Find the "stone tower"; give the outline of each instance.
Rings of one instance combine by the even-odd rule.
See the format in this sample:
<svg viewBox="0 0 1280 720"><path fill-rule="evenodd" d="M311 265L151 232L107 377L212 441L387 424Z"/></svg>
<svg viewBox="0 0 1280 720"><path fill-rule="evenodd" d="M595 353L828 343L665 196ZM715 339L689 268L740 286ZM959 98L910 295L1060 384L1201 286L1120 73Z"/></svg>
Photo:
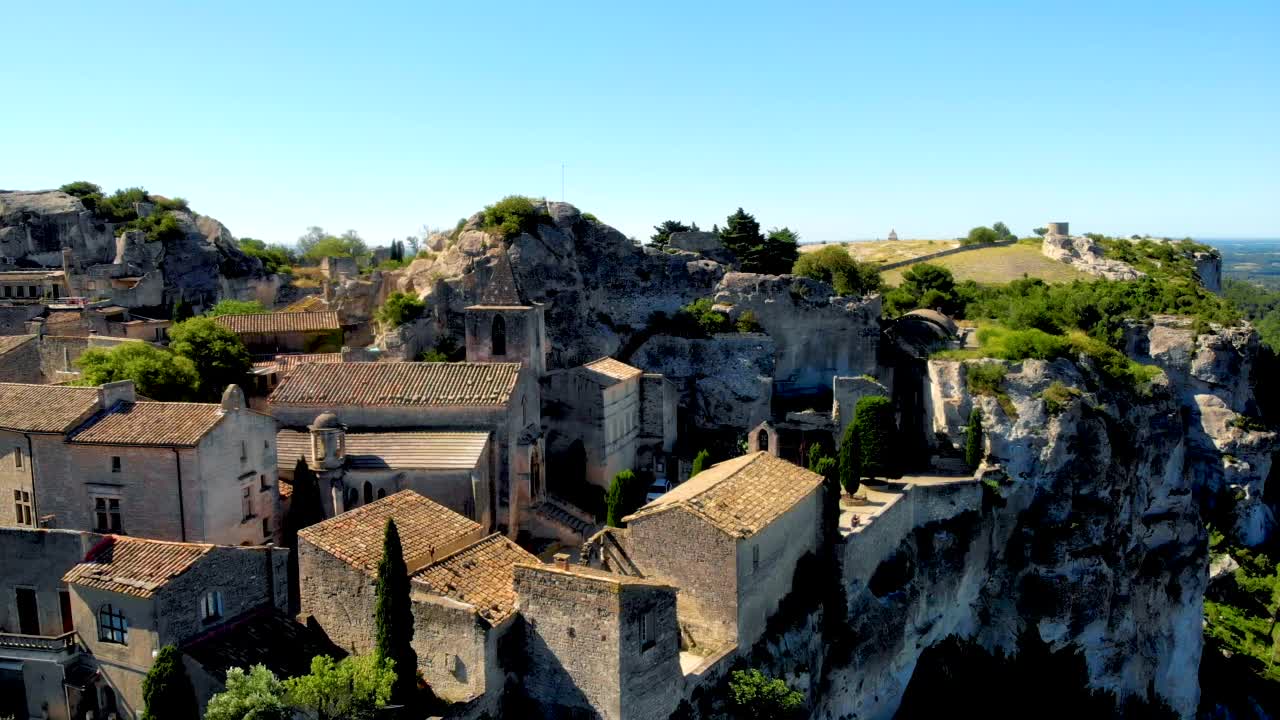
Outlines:
<svg viewBox="0 0 1280 720"><path fill-rule="evenodd" d="M897 241L899 238L896 232L896 229L891 229L887 239L890 241Z"/></svg>
<svg viewBox="0 0 1280 720"><path fill-rule="evenodd" d="M1048 236L1053 236L1070 237L1069 232L1069 223L1064 221L1060 222L1049 222L1047 225L1048 230L1046 234Z"/></svg>
<svg viewBox="0 0 1280 720"><path fill-rule="evenodd" d="M307 462L310 468L316 475L319 487L324 488L327 482L330 489L332 516L344 511L346 493L343 478L345 466L345 431L335 414L326 412L319 415L308 429L310 434L310 451L307 458Z"/></svg>
<svg viewBox="0 0 1280 720"><path fill-rule="evenodd" d="M467 362L519 362L532 370L534 377L539 377L545 373L547 366L547 349L544 309L542 305L524 302L505 251L495 255L487 273L477 272L470 275L478 280L477 304L465 308L466 358Z"/></svg>

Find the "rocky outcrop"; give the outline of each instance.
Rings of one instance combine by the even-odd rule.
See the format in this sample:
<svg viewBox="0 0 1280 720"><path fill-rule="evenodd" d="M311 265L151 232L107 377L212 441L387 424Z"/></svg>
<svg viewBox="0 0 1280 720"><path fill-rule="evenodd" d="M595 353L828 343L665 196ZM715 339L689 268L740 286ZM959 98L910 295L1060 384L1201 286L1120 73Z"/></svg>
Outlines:
<svg viewBox="0 0 1280 720"><path fill-rule="evenodd" d="M1051 232L1042 239L1041 251L1045 256L1068 264L1082 271L1111 280L1132 280L1145 275L1125 262L1105 258L1102 247L1088 237L1080 236L1070 236Z"/></svg>
<svg viewBox="0 0 1280 720"><path fill-rule="evenodd" d="M69 246L79 256L90 262L111 262L114 245L114 233L111 225L97 220L77 198L60 191L0 191L0 255L13 261L24 261L29 266L60 267L62 263L62 249Z"/></svg>
<svg viewBox="0 0 1280 720"><path fill-rule="evenodd" d="M632 364L650 371L661 373L678 388L681 397L680 404L690 411L693 422L700 427L740 429L749 428L770 417L777 344L770 336L761 334L725 334L706 339L690 339L665 335L654 336L638 348L631 358Z"/></svg>

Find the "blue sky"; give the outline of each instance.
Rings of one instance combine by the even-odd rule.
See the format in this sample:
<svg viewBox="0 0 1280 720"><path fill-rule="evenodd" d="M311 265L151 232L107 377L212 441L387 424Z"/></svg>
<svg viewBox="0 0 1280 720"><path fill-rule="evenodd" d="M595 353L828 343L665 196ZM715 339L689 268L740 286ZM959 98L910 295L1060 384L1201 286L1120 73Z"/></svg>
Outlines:
<svg viewBox="0 0 1280 720"><path fill-rule="evenodd" d="M884 236L892 226L903 237L951 237L1000 219L1022 234L1052 218L1070 220L1073 230L1223 237L1280 237L1280 2L881 2L407 3L227 2L213 3L5 3L4 99L0 117L0 188L37 190L84 178L110 189L133 185L188 198L196 210L223 220L236 235L290 243L310 225L356 230L374 244L430 226L447 226L507 193L559 198L561 163L566 164L566 199L629 234L647 238L651 226L669 217L710 225L742 205L767 227L789 225L814 242Z"/></svg>

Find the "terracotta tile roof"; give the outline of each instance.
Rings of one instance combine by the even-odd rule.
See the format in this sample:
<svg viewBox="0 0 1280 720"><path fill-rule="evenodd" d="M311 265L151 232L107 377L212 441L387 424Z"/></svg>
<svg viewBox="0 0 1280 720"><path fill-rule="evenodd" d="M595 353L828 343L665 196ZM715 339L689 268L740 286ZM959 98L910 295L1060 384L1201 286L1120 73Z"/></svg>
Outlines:
<svg viewBox="0 0 1280 720"><path fill-rule="evenodd" d="M643 371L613 358L609 357L604 357L583 365L583 369L587 371L598 380L608 385L638 377L643 374Z"/></svg>
<svg viewBox="0 0 1280 720"><path fill-rule="evenodd" d="M255 361L252 366L256 369L273 369L284 372L288 372L300 365L306 363L338 363L343 362L343 353L281 354L267 360Z"/></svg>
<svg viewBox="0 0 1280 720"><path fill-rule="evenodd" d="M215 322L239 334L295 332L315 332L339 330L340 326L337 313L332 311L323 312L284 312L226 315L215 318Z"/></svg>
<svg viewBox="0 0 1280 720"><path fill-rule="evenodd" d="M423 469L436 470L471 469L480 464L490 433L486 431L424 431L420 432L345 433L347 466L353 469ZM310 451L310 433L282 429L277 434L277 448L278 466L282 471L291 471L300 457L305 457Z"/></svg>
<svg viewBox="0 0 1280 720"><path fill-rule="evenodd" d="M0 355L7 353L35 339L36 335L16 335L12 336L0 336Z"/></svg>
<svg viewBox="0 0 1280 720"><path fill-rule="evenodd" d="M63 581L97 589L140 597L151 597L155 591L186 571L197 561L214 549L215 545L171 542L108 535L90 550L83 562L71 568L63 577Z"/></svg>
<svg viewBox="0 0 1280 720"><path fill-rule="evenodd" d="M492 624L500 623L514 612L516 598L513 585L514 566L519 563L538 563L537 558L500 534L496 533L412 574L413 581L438 594L462 601L475 607L478 614Z"/></svg>
<svg viewBox="0 0 1280 720"><path fill-rule="evenodd" d="M763 529L822 484L823 479L820 475L764 452L757 452L717 464L678 486L625 519L629 520L680 507L689 510L732 536L748 537Z"/></svg>
<svg viewBox="0 0 1280 720"><path fill-rule="evenodd" d="M56 433L69 431L80 423L99 407L98 388L6 383L0 383L0 429L12 430L20 432L43 432Z"/></svg>
<svg viewBox="0 0 1280 720"><path fill-rule="evenodd" d="M117 403L110 411L102 413L88 422L69 437L70 442L81 444L159 446L193 447L224 417L220 405L210 403L150 402Z"/></svg>
<svg viewBox="0 0 1280 720"><path fill-rule="evenodd" d="M515 387L520 367L518 363L347 362L332 364L301 364L270 394L269 403L283 405L313 405L328 408L345 405L376 406L438 406L471 405L501 406L507 404Z"/></svg>
<svg viewBox="0 0 1280 720"><path fill-rule="evenodd" d="M283 309L282 312L322 312L327 310L329 305L322 295L317 294L304 297L290 304Z"/></svg>
<svg viewBox="0 0 1280 720"><path fill-rule="evenodd" d="M326 655L336 660L346 656L347 652L330 642L323 634L291 619L275 608L260 608L213 629L185 643L181 648L184 654L190 657L218 679L224 681L228 670L235 667L247 668L261 663L281 678L304 675L309 672L311 659L318 655Z"/></svg>
<svg viewBox="0 0 1280 720"><path fill-rule="evenodd" d="M482 527L477 523L412 491L404 490L308 527L299 532L299 537L372 576L381 558L386 521L393 518L400 536L405 559L411 570L426 564L432 556L440 557L478 539L482 533Z"/></svg>

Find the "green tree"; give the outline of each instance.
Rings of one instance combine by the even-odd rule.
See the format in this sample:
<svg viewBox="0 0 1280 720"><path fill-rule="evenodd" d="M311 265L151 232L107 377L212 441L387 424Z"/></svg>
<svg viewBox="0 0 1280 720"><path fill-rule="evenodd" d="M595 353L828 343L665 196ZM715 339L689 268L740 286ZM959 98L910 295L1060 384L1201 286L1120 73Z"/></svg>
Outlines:
<svg viewBox="0 0 1280 720"><path fill-rule="evenodd" d="M304 459L300 457L295 465L292 481L293 493L282 525L282 544L290 550L288 569L291 609L295 613L299 611L299 582L297 537L300 530L325 520L324 506L317 478Z"/></svg>
<svg viewBox="0 0 1280 720"><path fill-rule="evenodd" d="M390 294L385 302L376 312L376 318L381 325L386 328L393 328L413 321L421 317L425 311L425 303L416 296L397 291Z"/></svg>
<svg viewBox="0 0 1280 720"><path fill-rule="evenodd" d="M948 268L928 263L921 263L905 269L899 286L886 294L884 300L886 308L891 314L899 314L918 308L929 308L940 309L946 313L956 313L961 307L954 276Z"/></svg>
<svg viewBox="0 0 1280 720"><path fill-rule="evenodd" d="M206 401L216 401L229 384L242 382L252 366L248 350L238 336L230 330L219 325L211 318L202 317L191 319L170 327L170 348L179 355L188 358L194 365L199 378L198 393Z"/></svg>
<svg viewBox="0 0 1280 720"><path fill-rule="evenodd" d="M285 687L268 668L260 664L251 667L247 673L243 668L228 669L225 686L226 690L211 697L207 705L204 720L293 720L293 710L285 702Z"/></svg>
<svg viewBox="0 0 1280 720"><path fill-rule="evenodd" d="M290 272L292 265L296 264L297 258L295 254L290 248L280 245L269 245L261 240L250 238L241 238L236 241L242 252L261 261L265 272L272 274L284 274Z"/></svg>
<svg viewBox="0 0 1280 720"><path fill-rule="evenodd" d="M840 246L830 245L812 252L802 253L793 266L791 273L830 283L838 294L844 296L859 296L879 291L883 286L877 265L855 260L846 249Z"/></svg>
<svg viewBox="0 0 1280 720"><path fill-rule="evenodd" d="M638 476L631 470L624 470L615 475L610 484L605 496L606 510L606 524L612 527L623 527L622 518L637 510L643 503L645 486L639 480Z"/></svg>
<svg viewBox="0 0 1280 720"><path fill-rule="evenodd" d="M381 661L389 661L395 677L391 692L391 702L409 707L414 707L417 687L417 656L411 644L414 633L414 621L411 607L409 578L400 538L394 520L388 518L384 533L383 553L377 568L377 581L375 591L375 645L374 656Z"/></svg>
<svg viewBox="0 0 1280 720"><path fill-rule="evenodd" d="M1038 236L1043 237L1047 235L1048 229L1047 227L1037 227L1032 230Z"/></svg>
<svg viewBox="0 0 1280 720"><path fill-rule="evenodd" d="M1000 241L1005 241L1016 240L1017 236L1011 231L1005 223L998 221L992 225L991 229L997 236Z"/></svg>
<svg viewBox="0 0 1280 720"><path fill-rule="evenodd" d="M798 720L805 715L805 699L802 693L789 687L783 680L769 677L755 669L733 671L729 681L731 716L737 720Z"/></svg>
<svg viewBox="0 0 1280 720"><path fill-rule="evenodd" d="M696 454L693 461L690 476L691 478L704 470L712 464L709 451L704 448Z"/></svg>
<svg viewBox="0 0 1280 720"><path fill-rule="evenodd" d="M299 250L302 257L313 262L318 262L325 257L350 257L359 259L369 255L368 246L355 230L348 230L340 236L334 236L325 232L323 228L311 226L298 242Z"/></svg>
<svg viewBox="0 0 1280 720"><path fill-rule="evenodd" d="M743 261L743 271L773 274L783 274L790 273L799 256L799 234L787 227L770 229L758 249L749 253Z"/></svg>
<svg viewBox="0 0 1280 720"><path fill-rule="evenodd" d="M190 304L186 302L181 298L178 298L173 305L172 316L172 322L177 323L187 320L194 317L194 311Z"/></svg>
<svg viewBox="0 0 1280 720"><path fill-rule="evenodd" d="M897 432L893 406L889 398L879 395L872 395L861 398L857 404L852 425L858 437L858 444L861 457L861 474L871 478L892 475L897 465L893 440Z"/></svg>
<svg viewBox="0 0 1280 720"><path fill-rule="evenodd" d="M974 407L971 411L965 431L965 460L970 469L976 469L982 461L983 441L982 414L980 408Z"/></svg>
<svg viewBox="0 0 1280 720"><path fill-rule="evenodd" d="M160 649L142 683L142 693L144 705L142 720L199 720L198 706L193 687L184 666L181 653L172 645L166 645Z"/></svg>
<svg viewBox="0 0 1280 720"><path fill-rule="evenodd" d="M850 423L846 428L842 436L839 450L838 467L838 475L841 487L850 495L856 493L860 485L861 471L861 452L859 446L859 436L854 423Z"/></svg>
<svg viewBox="0 0 1280 720"><path fill-rule="evenodd" d="M248 314L264 314L269 311L259 301L247 301L231 299L223 299L203 314L207 317L218 317L227 315Z"/></svg>
<svg viewBox="0 0 1280 720"><path fill-rule="evenodd" d="M376 711L390 700L392 687L397 678L393 669L373 655L347 657L338 663L328 656L318 656L312 659L309 674L284 681L288 703L314 715L320 720L372 720L376 715Z"/></svg>
<svg viewBox="0 0 1280 720"><path fill-rule="evenodd" d="M81 371L81 377L77 384L95 386L110 382L133 380L137 394L159 401L187 401L197 397L200 380L196 365L189 359L171 351L141 342L130 342L117 345L109 349L89 349L74 362Z"/></svg>
<svg viewBox="0 0 1280 720"><path fill-rule="evenodd" d="M698 231L697 224L687 225L678 220L666 220L660 225L654 226L655 234L650 237L651 245L660 249L667 247L671 233L683 232Z"/></svg>
<svg viewBox="0 0 1280 720"><path fill-rule="evenodd" d="M984 226L980 226L972 229L962 244L971 245L993 243L1003 239L994 229Z"/></svg>

